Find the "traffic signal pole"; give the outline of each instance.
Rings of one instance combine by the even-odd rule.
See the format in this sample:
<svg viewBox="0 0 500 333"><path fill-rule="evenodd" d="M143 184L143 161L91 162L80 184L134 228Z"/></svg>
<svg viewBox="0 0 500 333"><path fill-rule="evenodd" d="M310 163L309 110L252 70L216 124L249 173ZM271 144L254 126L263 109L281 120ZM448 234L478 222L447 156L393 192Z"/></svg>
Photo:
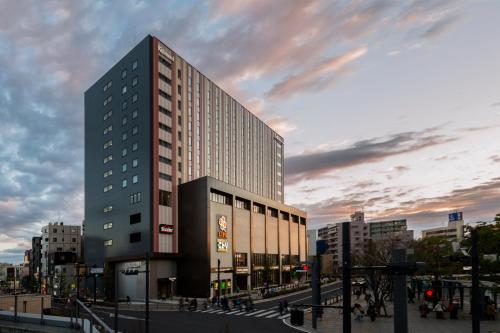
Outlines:
<svg viewBox="0 0 500 333"><path fill-rule="evenodd" d="M320 278L320 258L317 254L314 258L312 276L312 303L315 305L320 305L321 301ZM317 323L318 311L322 310L318 307L312 307L312 325L315 330L317 327Z"/></svg>
<svg viewBox="0 0 500 333"><path fill-rule="evenodd" d="M403 333L408 333L407 303L406 275L407 274L395 272L393 279L394 307L394 332ZM402 263L406 262L406 249L394 249L392 252L392 263Z"/></svg>
<svg viewBox="0 0 500 333"><path fill-rule="evenodd" d="M472 298L471 302L472 308L472 333L480 333L480 321L481 313L480 302L479 269L478 237L479 238L477 229L473 229L471 232L471 237L472 245L471 249L472 279Z"/></svg>
<svg viewBox="0 0 500 333"><path fill-rule="evenodd" d="M146 284L145 305L145 333L149 333L149 322L150 318L149 305L149 296L150 288L149 284L150 266L150 254L148 251L146 254L146 267L145 271L146 279Z"/></svg>
<svg viewBox="0 0 500 333"><path fill-rule="evenodd" d="M220 263L221 265L220 259L217 259L217 279L218 283L217 294L217 305L220 305L220 292L221 288L220 271Z"/></svg>
<svg viewBox="0 0 500 333"><path fill-rule="evenodd" d="M343 301L343 333L351 333L351 267L350 244L350 223L345 221L342 225L342 279Z"/></svg>
<svg viewBox="0 0 500 333"><path fill-rule="evenodd" d="M115 306L114 329L115 333L118 333L118 310L119 304L118 300L119 296L118 288L119 286L119 276L118 263L115 263L115 287L114 285L115 291Z"/></svg>

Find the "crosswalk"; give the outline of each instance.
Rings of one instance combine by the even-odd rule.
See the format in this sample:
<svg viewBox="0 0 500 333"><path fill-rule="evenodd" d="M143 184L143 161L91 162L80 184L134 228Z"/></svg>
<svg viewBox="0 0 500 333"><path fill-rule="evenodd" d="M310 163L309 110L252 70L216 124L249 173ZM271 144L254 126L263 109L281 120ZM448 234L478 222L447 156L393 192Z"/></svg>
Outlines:
<svg viewBox="0 0 500 333"><path fill-rule="evenodd" d="M196 310L196 312L211 314L218 315L230 315L246 317L251 317L271 319L276 319L280 320L288 318L290 315L289 313L281 314L278 310L272 309L255 309L249 312L242 310L236 309L224 310L217 308L216 309Z"/></svg>

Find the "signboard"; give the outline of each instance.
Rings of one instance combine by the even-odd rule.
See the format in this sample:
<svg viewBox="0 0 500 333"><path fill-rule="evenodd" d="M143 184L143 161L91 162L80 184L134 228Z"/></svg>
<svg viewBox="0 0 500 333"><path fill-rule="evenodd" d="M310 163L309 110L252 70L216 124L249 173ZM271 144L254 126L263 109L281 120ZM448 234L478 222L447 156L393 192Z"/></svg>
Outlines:
<svg viewBox="0 0 500 333"><path fill-rule="evenodd" d="M90 273L93 274L103 274L103 268L101 267L93 267L90 269Z"/></svg>
<svg viewBox="0 0 500 333"><path fill-rule="evenodd" d="M170 54L170 50L165 46L160 43L158 45L158 50L160 54L164 56L171 61L174 62L174 58L172 54Z"/></svg>
<svg viewBox="0 0 500 333"><path fill-rule="evenodd" d="M461 212L457 212L449 214L449 222L456 221L464 220L463 219L463 213Z"/></svg>
<svg viewBox="0 0 500 333"><path fill-rule="evenodd" d="M160 224L159 227L159 233L164 234L173 234L174 232L174 226L172 225L164 224Z"/></svg>
<svg viewBox="0 0 500 333"><path fill-rule="evenodd" d="M217 220L217 237L216 246L217 252L227 252L229 247L227 237L228 239L228 225L226 216L222 215L218 215Z"/></svg>
<svg viewBox="0 0 500 333"><path fill-rule="evenodd" d="M317 240L316 243L316 253L319 255L325 254L327 249L328 249L328 244L326 240Z"/></svg>

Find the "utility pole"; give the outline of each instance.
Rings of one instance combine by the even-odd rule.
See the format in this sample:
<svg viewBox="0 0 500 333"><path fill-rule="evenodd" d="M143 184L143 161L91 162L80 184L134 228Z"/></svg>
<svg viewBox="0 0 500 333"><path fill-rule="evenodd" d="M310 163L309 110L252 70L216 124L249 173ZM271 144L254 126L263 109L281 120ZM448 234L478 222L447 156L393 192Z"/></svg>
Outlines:
<svg viewBox="0 0 500 333"><path fill-rule="evenodd" d="M79 300L80 296L80 289L79 282L80 274L79 265L80 264L76 263L76 299ZM76 306L76 315L78 318L79 314L79 306Z"/></svg>
<svg viewBox="0 0 500 333"><path fill-rule="evenodd" d="M350 222L343 222L342 225L342 278L343 300L343 333L351 333L351 267L350 244Z"/></svg>
<svg viewBox="0 0 500 333"><path fill-rule="evenodd" d="M93 277L93 304L96 305L96 293L97 289L96 285L97 273L94 272ZM97 265L94 265L94 269L96 266Z"/></svg>
<svg viewBox="0 0 500 333"><path fill-rule="evenodd" d="M145 271L146 279L146 284L145 305L145 313L146 311L145 318L145 333L149 333L149 322L150 318L149 307L149 294L150 288L149 284L150 266L150 254L148 251L146 254L146 267Z"/></svg>
<svg viewBox="0 0 500 333"><path fill-rule="evenodd" d="M480 301L479 271L479 263L478 242L479 238L478 231L476 228L471 231L471 239L472 243L471 252L472 278L472 298L471 302L472 308L472 333L480 333L480 318L481 314Z"/></svg>
<svg viewBox="0 0 500 333"><path fill-rule="evenodd" d="M394 309L394 332L403 333L408 333L407 303L406 275L406 273L395 271L393 277ZM402 263L406 262L406 249L394 249L392 252L392 263Z"/></svg>
<svg viewBox="0 0 500 333"><path fill-rule="evenodd" d="M217 305L220 305L220 292L221 288L220 271L220 263L221 265L220 259L217 259L217 278L218 282L217 295Z"/></svg>
<svg viewBox="0 0 500 333"><path fill-rule="evenodd" d="M318 253L314 258L312 276L312 303L315 305L320 305L321 301L320 280L320 258ZM312 325L315 330L317 327L317 322L318 312L323 310L318 307L312 307Z"/></svg>

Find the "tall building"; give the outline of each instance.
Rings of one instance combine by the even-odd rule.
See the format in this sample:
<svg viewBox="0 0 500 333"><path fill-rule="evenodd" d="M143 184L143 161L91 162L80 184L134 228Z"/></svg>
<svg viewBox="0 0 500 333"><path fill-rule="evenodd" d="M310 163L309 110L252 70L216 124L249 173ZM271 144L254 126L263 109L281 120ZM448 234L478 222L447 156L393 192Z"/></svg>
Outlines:
<svg viewBox="0 0 500 333"><path fill-rule="evenodd" d="M281 205L284 200L283 166L284 158L284 139L190 64L155 37L147 36L85 92L85 257L87 263L101 267L106 263L114 265L119 269L142 264L139 259L144 259L146 251L152 255L152 288L162 289L158 281L175 281L180 249L179 185L204 177L212 178Z"/></svg>
<svg viewBox="0 0 500 333"><path fill-rule="evenodd" d="M373 222L365 223L364 212L357 211L351 215L350 241L351 243L351 254L356 255L363 255L367 249L370 240L378 241L382 241L389 238L393 239L397 239L403 242L407 242L413 239L413 230L407 230L407 226L406 219ZM326 254L333 257L333 266L337 267L341 266L342 254L342 223L337 223L333 224L328 224L326 227L318 229L318 237L327 241L329 246Z"/></svg>

